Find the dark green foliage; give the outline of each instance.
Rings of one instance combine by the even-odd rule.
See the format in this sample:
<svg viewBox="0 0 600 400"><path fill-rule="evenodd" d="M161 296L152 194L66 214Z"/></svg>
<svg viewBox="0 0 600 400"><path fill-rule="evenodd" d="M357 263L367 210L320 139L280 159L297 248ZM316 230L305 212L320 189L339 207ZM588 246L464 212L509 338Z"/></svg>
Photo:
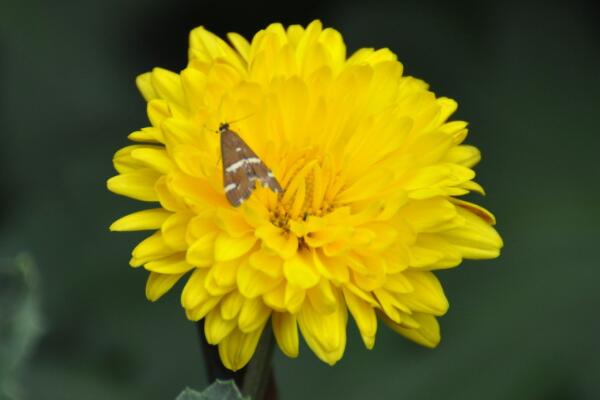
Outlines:
<svg viewBox="0 0 600 400"><path fill-rule="evenodd" d="M22 392L20 374L25 366L41 332L39 308L38 278L34 263L31 257L27 255L22 255L14 259L0 259L0 399L22 399Z"/></svg>

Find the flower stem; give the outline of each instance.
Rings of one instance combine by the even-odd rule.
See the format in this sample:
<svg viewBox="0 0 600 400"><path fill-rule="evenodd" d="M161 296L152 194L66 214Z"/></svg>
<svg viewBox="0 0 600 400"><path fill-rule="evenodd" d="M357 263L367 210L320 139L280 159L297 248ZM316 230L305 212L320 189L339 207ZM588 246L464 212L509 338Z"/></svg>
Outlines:
<svg viewBox="0 0 600 400"><path fill-rule="evenodd" d="M244 395L248 395L254 400L276 399L277 396L275 386L274 377L272 372L271 363L275 340L270 323L267 323L256 350L251 360L246 368L245 376L243 382L242 391Z"/></svg>

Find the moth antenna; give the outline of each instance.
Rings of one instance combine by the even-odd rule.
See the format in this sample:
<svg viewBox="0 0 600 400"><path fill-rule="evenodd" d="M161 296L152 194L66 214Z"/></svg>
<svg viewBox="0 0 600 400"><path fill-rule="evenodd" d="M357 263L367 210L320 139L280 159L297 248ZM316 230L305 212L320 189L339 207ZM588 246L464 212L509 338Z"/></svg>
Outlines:
<svg viewBox="0 0 600 400"><path fill-rule="evenodd" d="M227 122L230 124L236 123L249 118L256 114L256 112L253 112L249 114L237 119L229 121Z"/></svg>
<svg viewBox="0 0 600 400"><path fill-rule="evenodd" d="M212 133L219 133L219 130L217 129L214 130L207 127L205 123L204 125L203 123L202 128Z"/></svg>

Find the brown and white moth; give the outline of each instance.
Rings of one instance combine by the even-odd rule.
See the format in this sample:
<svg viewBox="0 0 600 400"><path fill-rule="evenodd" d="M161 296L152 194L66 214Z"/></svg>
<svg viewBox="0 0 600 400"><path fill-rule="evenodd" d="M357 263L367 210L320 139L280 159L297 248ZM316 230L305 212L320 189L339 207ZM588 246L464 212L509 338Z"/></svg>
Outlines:
<svg viewBox="0 0 600 400"><path fill-rule="evenodd" d="M237 133L230 129L229 123L220 123L218 131L220 135L221 152L223 168L223 180L225 195L232 206L237 207L241 205L252 193L256 186L256 180L260 181L262 185L270 189L276 193L282 193L282 188L272 172L245 142L240 137Z"/></svg>

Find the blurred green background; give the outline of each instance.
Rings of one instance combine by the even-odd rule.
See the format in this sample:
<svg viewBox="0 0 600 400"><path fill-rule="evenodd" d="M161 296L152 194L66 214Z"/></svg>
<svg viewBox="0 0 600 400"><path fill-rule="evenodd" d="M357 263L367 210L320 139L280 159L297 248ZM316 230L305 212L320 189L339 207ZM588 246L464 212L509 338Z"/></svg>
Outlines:
<svg viewBox="0 0 600 400"><path fill-rule="evenodd" d="M281 399L600 399L600 267L597 261L600 219L599 117L600 105L600 9L592 2L399 2L312 0L292 3L173 1L0 1L0 256L4 265L19 254L28 253L27 269L37 265L36 285L20 275L0 275L0 290L21 285L35 291L32 298L39 304L39 317L29 318L42 332L21 368L0 359L0 373L17 375L21 399L173 399L186 385L199 389L207 385L194 324L185 319L176 289L153 305L144 296L146 273L127 267L130 250L145 234L110 234L107 227L114 219L143 206L138 202L113 195L105 189L105 180L112 175L112 152L127 144L126 134L146 125L145 104L133 85L135 76L157 65L178 71L185 66L188 31L201 24L219 34L234 30L248 37L271 21L304 24L317 17L343 33L350 51L362 47L388 47L397 53L407 73L427 80L436 94L452 97L460 103L456 117L471 122L469 142L483 150L477 179L487 190L489 196L475 200L495 212L506 244L501 259L466 263L460 268L439 273L452 307L442 320L442 344L434 351L414 345L381 325L374 350L364 350L352 323L345 358L333 368L322 363L304 346L297 361L275 354L276 375ZM6 327L0 324L0 356L9 357L12 343ZM12 312L25 298L12 301L2 297L0 313ZM13 263L23 266L23 256Z"/></svg>

